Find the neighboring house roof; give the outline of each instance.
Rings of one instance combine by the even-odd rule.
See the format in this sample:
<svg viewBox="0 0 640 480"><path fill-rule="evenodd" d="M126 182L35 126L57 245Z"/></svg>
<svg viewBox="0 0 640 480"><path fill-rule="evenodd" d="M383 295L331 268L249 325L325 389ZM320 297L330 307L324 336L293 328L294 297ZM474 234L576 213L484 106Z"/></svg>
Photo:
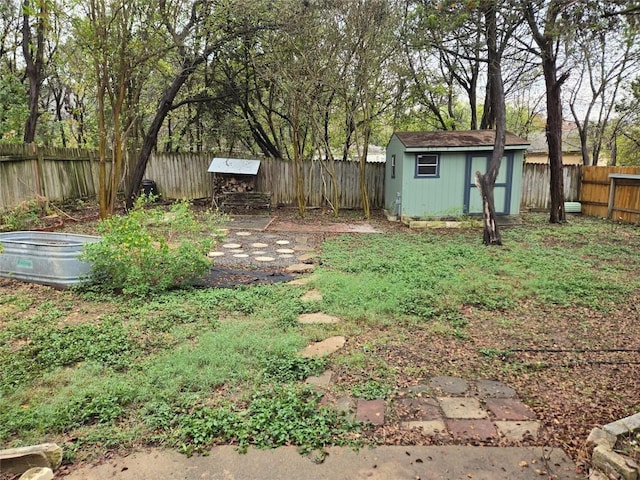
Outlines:
<svg viewBox="0 0 640 480"><path fill-rule="evenodd" d="M573 129L571 130L564 130L562 133L562 150L564 153L581 152L580 140L579 135L577 130ZM548 145L545 131L540 133L532 133L528 135L528 140L530 144L529 148L527 149L528 153L548 153Z"/></svg>
<svg viewBox="0 0 640 480"><path fill-rule="evenodd" d="M453 131L411 132L395 132L396 136L406 148L452 148L459 147L463 148L476 147L493 147L495 140L495 131L491 130L472 130L468 131ZM525 149L529 144L527 140L511 133L507 132L505 146L510 147L520 146Z"/></svg>

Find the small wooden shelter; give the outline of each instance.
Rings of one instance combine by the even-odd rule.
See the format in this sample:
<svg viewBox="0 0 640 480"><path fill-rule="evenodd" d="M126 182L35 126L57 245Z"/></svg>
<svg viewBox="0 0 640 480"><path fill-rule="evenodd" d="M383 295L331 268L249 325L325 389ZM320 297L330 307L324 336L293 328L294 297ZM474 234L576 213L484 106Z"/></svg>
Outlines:
<svg viewBox="0 0 640 480"><path fill-rule="evenodd" d="M482 200L475 183L475 171L485 172L490 160L495 139L495 130L475 130L470 131L398 132L392 135L386 151L385 190L385 209L388 215L404 220L423 219L437 219L482 214ZM501 215L519 215L524 154L529 141L507 132L505 151L494 191L496 214Z"/></svg>

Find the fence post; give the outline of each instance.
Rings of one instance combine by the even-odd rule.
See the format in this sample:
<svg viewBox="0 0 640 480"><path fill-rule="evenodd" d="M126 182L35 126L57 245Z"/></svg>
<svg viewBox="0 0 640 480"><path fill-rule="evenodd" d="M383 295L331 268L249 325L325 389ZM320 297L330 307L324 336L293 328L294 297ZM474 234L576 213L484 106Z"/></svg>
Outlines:
<svg viewBox="0 0 640 480"><path fill-rule="evenodd" d="M35 181L36 191L38 195L46 197L46 192L42 180L43 170L44 172L43 161L44 163L42 149L38 149L35 143L33 142L26 145L25 147L28 153L31 156L35 157L32 162Z"/></svg>

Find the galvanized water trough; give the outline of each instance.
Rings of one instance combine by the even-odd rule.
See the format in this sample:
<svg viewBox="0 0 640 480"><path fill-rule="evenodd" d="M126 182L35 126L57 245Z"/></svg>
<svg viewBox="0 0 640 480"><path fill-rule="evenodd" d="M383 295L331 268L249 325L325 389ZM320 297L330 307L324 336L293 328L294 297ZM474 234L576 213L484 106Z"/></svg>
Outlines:
<svg viewBox="0 0 640 480"><path fill-rule="evenodd" d="M4 251L0 255L0 277L3 277L53 286L59 288L66 288L86 281L91 271L91 264L80 260L79 258L85 244L99 241L102 237L96 236L51 232L16 231L0 233L0 243Z"/></svg>

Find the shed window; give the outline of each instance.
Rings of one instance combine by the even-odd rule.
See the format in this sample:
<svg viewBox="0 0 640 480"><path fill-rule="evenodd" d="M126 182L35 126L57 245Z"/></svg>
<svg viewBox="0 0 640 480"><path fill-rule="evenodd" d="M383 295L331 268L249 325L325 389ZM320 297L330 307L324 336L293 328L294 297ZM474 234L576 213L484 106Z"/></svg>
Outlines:
<svg viewBox="0 0 640 480"><path fill-rule="evenodd" d="M394 153L391 157L391 177L393 180L396 176L396 156Z"/></svg>
<svg viewBox="0 0 640 480"><path fill-rule="evenodd" d="M421 177L434 177L438 176L439 158L438 154L416 154L416 176Z"/></svg>

